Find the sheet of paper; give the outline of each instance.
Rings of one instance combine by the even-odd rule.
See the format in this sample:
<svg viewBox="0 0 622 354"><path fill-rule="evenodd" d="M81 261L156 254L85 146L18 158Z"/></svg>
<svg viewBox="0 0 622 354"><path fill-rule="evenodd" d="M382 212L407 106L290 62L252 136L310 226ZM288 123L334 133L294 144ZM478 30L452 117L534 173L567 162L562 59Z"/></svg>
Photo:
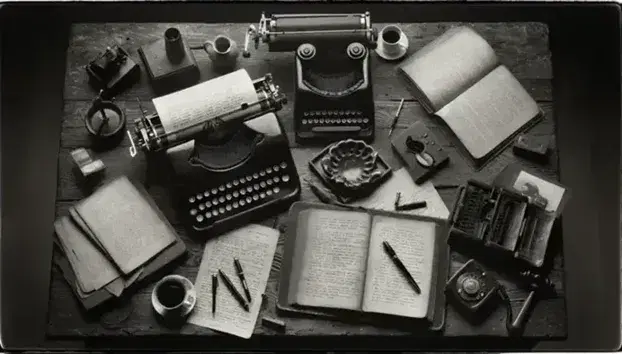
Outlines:
<svg viewBox="0 0 622 354"><path fill-rule="evenodd" d="M370 196L364 199L350 203L353 205L360 206L371 209L394 211L394 204L397 192L401 192L400 204L403 204L420 201L426 201L428 207L420 209L408 211L402 211L402 213L432 217L447 220L450 213L435 187L430 180L422 185L416 186L405 167L393 172L391 177L384 183Z"/></svg>
<svg viewBox="0 0 622 354"><path fill-rule="evenodd" d="M252 80L246 70L241 69L236 71L170 94L153 99L153 103L158 114L165 132L170 133L186 128L241 107L244 104L250 104L257 101L257 95Z"/></svg>
<svg viewBox="0 0 622 354"><path fill-rule="evenodd" d="M427 315L432 283L436 229L436 223L429 221L398 219L381 216L374 216L369 249L365 294L363 305L363 311L419 318L423 318ZM420 288L421 293L417 294L414 289L383 248L382 241L387 241L413 277Z"/></svg>
<svg viewBox="0 0 622 354"><path fill-rule="evenodd" d="M76 277L76 281L81 291L87 293L98 290L121 276L112 263L81 231L78 226L73 223L69 217L62 217L56 221L54 225L56 234L63 251L73 270Z"/></svg>
<svg viewBox="0 0 622 354"><path fill-rule="evenodd" d="M98 190L89 197L76 205L75 210L98 240L124 275L130 275L163 250L176 241L176 233L165 218L129 180L124 176L111 182Z"/></svg>
<svg viewBox="0 0 622 354"><path fill-rule="evenodd" d="M189 323L238 336L247 339L251 337L257 322L262 300L262 295L265 291L280 231L261 225L252 224L207 241L195 283L197 294L197 304L188 321ZM242 266L251 295L250 312L245 311L235 299L219 276L216 305L216 313L212 315L212 275L217 274L220 268L232 281L240 293L244 295L242 287L234 266L234 258L238 258Z"/></svg>
<svg viewBox="0 0 622 354"><path fill-rule="evenodd" d="M300 273L296 274L292 271L293 275L298 277L295 299L297 305L356 310L360 310L363 293L369 238L370 215L364 212L360 212L318 209L299 214L299 218L306 218L307 229L298 232L306 232L306 241L300 265ZM304 225L303 221L299 219L299 225Z"/></svg>

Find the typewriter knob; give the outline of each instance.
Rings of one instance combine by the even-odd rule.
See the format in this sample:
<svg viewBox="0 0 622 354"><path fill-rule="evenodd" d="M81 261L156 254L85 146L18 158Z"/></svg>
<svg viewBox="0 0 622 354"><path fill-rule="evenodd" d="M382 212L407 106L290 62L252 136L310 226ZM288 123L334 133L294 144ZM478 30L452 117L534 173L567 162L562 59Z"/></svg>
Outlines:
<svg viewBox="0 0 622 354"><path fill-rule="evenodd" d="M355 42L350 44L347 48L347 54L350 58L354 60L361 59L366 53L366 49L361 43Z"/></svg>
<svg viewBox="0 0 622 354"><path fill-rule="evenodd" d="M310 44L302 44L302 45L298 47L297 53L300 58L304 60L308 60L312 59L315 55L316 54L316 50L314 46Z"/></svg>

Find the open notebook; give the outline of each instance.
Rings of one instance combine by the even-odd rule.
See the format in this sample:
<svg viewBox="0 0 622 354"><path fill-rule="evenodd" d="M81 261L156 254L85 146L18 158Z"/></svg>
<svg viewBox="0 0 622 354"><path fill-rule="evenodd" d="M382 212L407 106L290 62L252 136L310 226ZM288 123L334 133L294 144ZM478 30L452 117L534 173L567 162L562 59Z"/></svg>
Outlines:
<svg viewBox="0 0 622 354"><path fill-rule="evenodd" d="M415 97L429 114L434 114L444 121L478 165L483 165L510 143L513 137L535 124L544 116L535 101L506 67L500 63L499 59L488 42L472 29L462 26L452 28L409 57L398 69L411 85Z"/></svg>
<svg viewBox="0 0 622 354"><path fill-rule="evenodd" d="M435 305L444 281L440 280L439 271L446 278L445 268L447 261L443 246L445 226L442 220L420 216L407 215L377 210L355 210L334 208L330 206L299 202L294 204L290 212L291 221L287 228L288 236L295 235L292 240L288 239L282 267L279 301L280 306L302 309L335 310L340 311L344 310L378 315L387 315L424 320L431 324L438 313ZM382 241L388 241L419 285L421 293L417 294L383 248Z"/></svg>

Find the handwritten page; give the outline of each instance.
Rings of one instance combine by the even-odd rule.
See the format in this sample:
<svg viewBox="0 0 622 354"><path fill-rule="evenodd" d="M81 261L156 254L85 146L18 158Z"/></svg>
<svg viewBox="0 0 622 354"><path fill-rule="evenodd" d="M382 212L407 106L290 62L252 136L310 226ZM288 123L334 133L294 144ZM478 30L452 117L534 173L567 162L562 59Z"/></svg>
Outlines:
<svg viewBox="0 0 622 354"><path fill-rule="evenodd" d="M252 224L207 241L195 283L197 294L197 304L188 321L189 323L238 336L247 339L251 337L257 322L262 300L262 295L265 291L279 236L280 231L260 225ZM242 286L235 269L234 258L238 258L242 266L251 295L250 312L245 311L235 299L219 276L216 305L216 313L212 315L212 275L217 275L220 268L232 281L240 293L244 294Z"/></svg>
<svg viewBox="0 0 622 354"><path fill-rule="evenodd" d="M57 238L69 263L74 271L79 290L84 293L89 293L100 289L120 277L120 273L116 269L111 261L79 230L78 226L73 223L69 217L62 217L55 222L54 225Z"/></svg>
<svg viewBox="0 0 622 354"><path fill-rule="evenodd" d="M250 104L257 101L257 95L252 80L246 70L241 69L229 74L221 76L173 93L153 99L153 103L158 114L165 132L170 133L186 128L239 108L244 104Z"/></svg>
<svg viewBox="0 0 622 354"><path fill-rule="evenodd" d="M132 183L124 176L109 183L75 206L75 210L124 275L129 275L163 250L172 244L176 239L175 231L164 217Z"/></svg>
<svg viewBox="0 0 622 354"><path fill-rule="evenodd" d="M397 192L401 193L400 203L403 204L420 201L426 201L428 207L420 209L400 212L403 213L432 217L447 220L450 213L441 197L430 180L420 186L416 185L405 168L402 168L393 172L391 177L384 183L371 195L364 199L353 202L352 205L360 206L371 209L394 211L394 204Z"/></svg>
<svg viewBox="0 0 622 354"><path fill-rule="evenodd" d="M404 62L399 69L418 89L426 99L421 101L429 114L437 111L450 102L496 67L498 63L498 59L493 49L482 37L469 27L459 26L450 29L415 53Z"/></svg>
<svg viewBox="0 0 622 354"><path fill-rule="evenodd" d="M365 295L363 301L363 311L381 313L414 318L425 318L427 314L432 283L436 229L436 223L429 221L398 219L390 217L375 216L373 222L367 264L367 277L365 283ZM417 282L421 290L421 294L417 294L412 286L384 250L382 245L383 241L387 241L395 251L397 255Z"/></svg>
<svg viewBox="0 0 622 354"><path fill-rule="evenodd" d="M320 210L311 210L299 216L307 219L307 239L302 259L301 268L297 286L296 305L359 310L363 293L369 233L370 216L366 213L348 211Z"/></svg>
<svg viewBox="0 0 622 354"><path fill-rule="evenodd" d="M494 149L519 131L540 113L539 106L522 85L505 66L499 66L436 113L447 123L447 124L472 156L477 159L483 158Z"/></svg>

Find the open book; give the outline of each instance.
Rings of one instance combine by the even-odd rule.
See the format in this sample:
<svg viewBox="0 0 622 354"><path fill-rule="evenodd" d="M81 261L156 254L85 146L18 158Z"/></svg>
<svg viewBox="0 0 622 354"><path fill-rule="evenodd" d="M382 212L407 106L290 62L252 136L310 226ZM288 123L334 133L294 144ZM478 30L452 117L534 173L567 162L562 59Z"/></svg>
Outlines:
<svg viewBox="0 0 622 354"><path fill-rule="evenodd" d="M280 286L286 286L287 303L294 306L338 310L347 310L428 320L432 322L437 294L437 242L442 232L441 224L434 219L379 211L372 212L308 207L291 216L297 218L293 254L286 255L287 261L292 261L289 273L281 273L288 279ZM381 245L387 240L419 286L421 291L418 295Z"/></svg>
<svg viewBox="0 0 622 354"><path fill-rule="evenodd" d="M476 163L483 164L506 146L514 136L535 124L543 117L540 109L535 101L506 67L501 64L493 49L482 37L469 27L454 27L415 53L402 64L398 70L413 85L415 98L419 101L428 113L434 114L443 120L462 143Z"/></svg>

